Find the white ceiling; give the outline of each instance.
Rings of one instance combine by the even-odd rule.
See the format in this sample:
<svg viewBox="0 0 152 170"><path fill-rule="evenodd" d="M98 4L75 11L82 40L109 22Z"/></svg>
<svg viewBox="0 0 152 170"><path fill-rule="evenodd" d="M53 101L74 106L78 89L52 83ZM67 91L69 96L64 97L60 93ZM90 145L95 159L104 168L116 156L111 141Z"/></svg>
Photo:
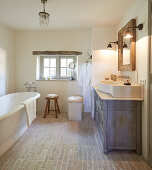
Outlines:
<svg viewBox="0 0 152 170"><path fill-rule="evenodd" d="M48 0L48 3L46 5L46 10L50 15L50 23L47 29L54 29L81 28L85 28L101 25L114 25L118 23L124 14L135 0ZM16 30L37 29L43 29L39 25L39 19L38 14L42 9L42 5L40 0L0 0L0 22Z"/></svg>

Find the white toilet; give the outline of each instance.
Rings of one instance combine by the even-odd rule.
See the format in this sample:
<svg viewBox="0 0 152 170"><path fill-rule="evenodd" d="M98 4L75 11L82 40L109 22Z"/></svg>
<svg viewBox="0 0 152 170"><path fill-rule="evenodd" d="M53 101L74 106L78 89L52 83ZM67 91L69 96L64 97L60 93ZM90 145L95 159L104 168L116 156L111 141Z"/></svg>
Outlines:
<svg viewBox="0 0 152 170"><path fill-rule="evenodd" d="M83 97L81 96L72 96L68 98L68 114L69 120L81 120L82 116L83 108Z"/></svg>

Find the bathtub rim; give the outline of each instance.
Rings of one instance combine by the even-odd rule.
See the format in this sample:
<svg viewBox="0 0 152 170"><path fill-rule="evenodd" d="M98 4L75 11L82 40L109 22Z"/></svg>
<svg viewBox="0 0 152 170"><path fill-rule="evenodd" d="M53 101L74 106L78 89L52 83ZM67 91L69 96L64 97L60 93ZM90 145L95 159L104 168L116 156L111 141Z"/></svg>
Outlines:
<svg viewBox="0 0 152 170"><path fill-rule="evenodd" d="M37 100L40 96L40 94L36 92L18 92L16 93L11 93L0 97L1 98L14 94L22 94L29 93L33 94L33 93L36 95L31 97L30 97L22 102L15 108L10 111L2 116L0 116L0 122L3 121L14 114L16 112L20 110L25 108L25 104L24 106L23 102L27 101L32 98L34 101L34 99Z"/></svg>

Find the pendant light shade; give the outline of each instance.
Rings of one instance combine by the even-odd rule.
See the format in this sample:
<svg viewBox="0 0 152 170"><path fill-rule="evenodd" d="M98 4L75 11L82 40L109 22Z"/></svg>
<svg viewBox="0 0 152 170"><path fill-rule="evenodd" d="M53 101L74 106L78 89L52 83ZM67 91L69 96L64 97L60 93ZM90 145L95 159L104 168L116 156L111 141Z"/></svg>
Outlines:
<svg viewBox="0 0 152 170"><path fill-rule="evenodd" d="M40 26L48 26L49 22L49 14L45 12L39 12L39 13Z"/></svg>
<svg viewBox="0 0 152 170"><path fill-rule="evenodd" d="M45 12L45 5L47 2L47 0L41 0L41 1L43 5L43 12L39 12L39 14L40 26L48 26L49 22L49 13Z"/></svg>

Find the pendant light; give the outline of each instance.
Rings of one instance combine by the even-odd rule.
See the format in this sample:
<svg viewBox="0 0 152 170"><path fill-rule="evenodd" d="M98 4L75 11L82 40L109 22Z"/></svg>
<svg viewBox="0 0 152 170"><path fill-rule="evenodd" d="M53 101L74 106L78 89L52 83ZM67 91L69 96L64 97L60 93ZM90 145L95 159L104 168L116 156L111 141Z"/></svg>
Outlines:
<svg viewBox="0 0 152 170"><path fill-rule="evenodd" d="M47 0L41 0L41 2L43 5L43 12L39 12L39 14L40 26L48 26L49 22L49 12L48 14L45 10L45 5L47 2Z"/></svg>

